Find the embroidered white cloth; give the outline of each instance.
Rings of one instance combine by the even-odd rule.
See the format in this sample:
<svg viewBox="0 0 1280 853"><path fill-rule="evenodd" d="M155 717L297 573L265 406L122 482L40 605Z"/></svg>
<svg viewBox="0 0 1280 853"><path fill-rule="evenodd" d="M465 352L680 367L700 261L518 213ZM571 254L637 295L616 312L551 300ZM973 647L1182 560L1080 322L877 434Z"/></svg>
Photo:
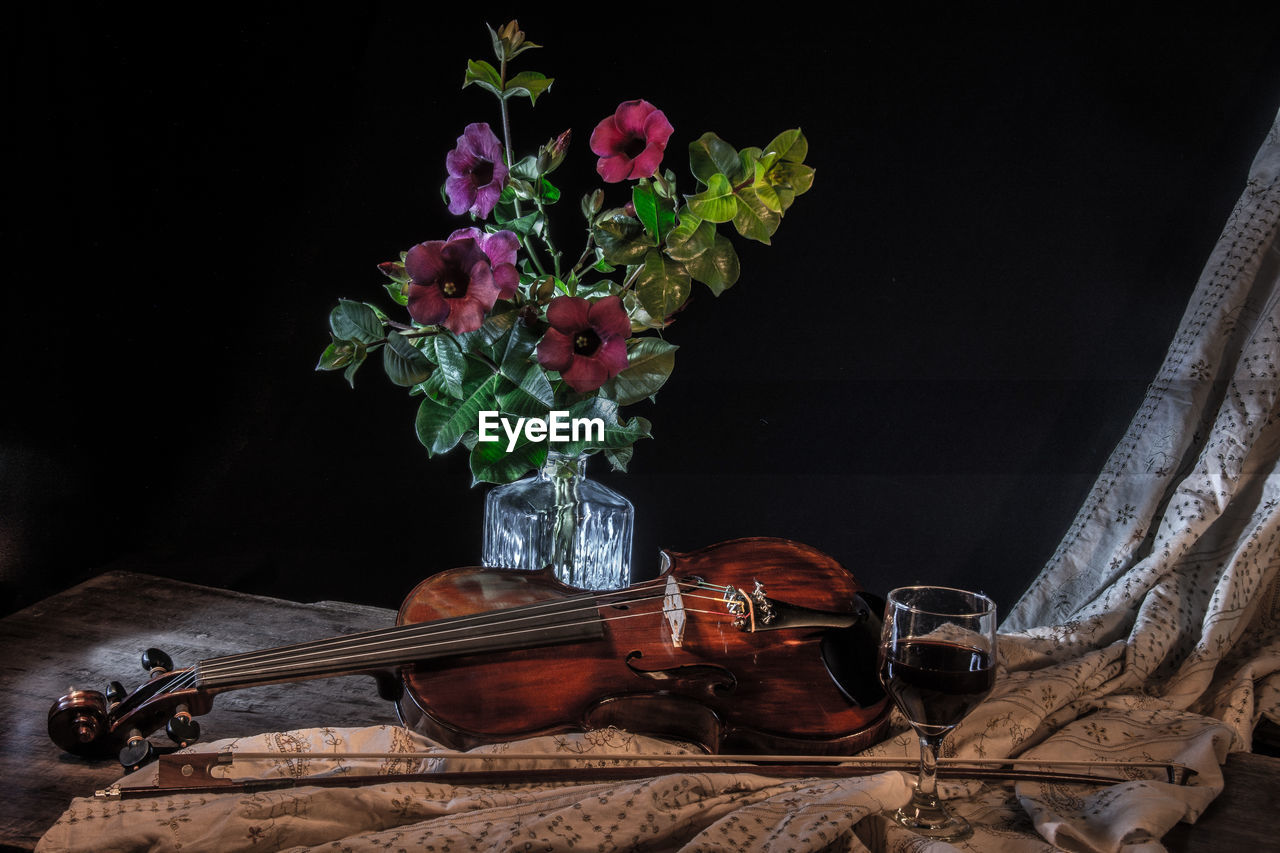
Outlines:
<svg viewBox="0 0 1280 853"><path fill-rule="evenodd" d="M1001 633L997 689L946 742L948 754L970 757L1122 758L1181 762L1199 772L1189 787L1140 780L1104 787L1052 784L942 783L942 792L977 828L961 850L1161 851L1159 839L1178 820L1194 820L1221 789L1219 766L1229 751L1249 749L1253 727L1263 715L1280 723L1280 414L1276 411L1280 387L1280 128L1276 125L1253 163L1248 184L1203 272L1161 372L1055 556L1009 615ZM112 802L77 799L41 842L39 850L621 850L948 850L888 823L879 813L909 799L909 778L900 772L850 779L775 780L739 769L708 770L622 783L488 788L398 782L360 788L301 788L249 794L194 794ZM412 751L434 746L397 728L272 733L227 744L234 749L282 753L259 767L263 773L292 776L355 771L307 757L308 753L345 750ZM489 749L578 753L672 751L676 746L611 730L495 746ZM899 722L900 733L868 753L916 756L915 738ZM374 772L406 772L404 762L386 761Z"/></svg>

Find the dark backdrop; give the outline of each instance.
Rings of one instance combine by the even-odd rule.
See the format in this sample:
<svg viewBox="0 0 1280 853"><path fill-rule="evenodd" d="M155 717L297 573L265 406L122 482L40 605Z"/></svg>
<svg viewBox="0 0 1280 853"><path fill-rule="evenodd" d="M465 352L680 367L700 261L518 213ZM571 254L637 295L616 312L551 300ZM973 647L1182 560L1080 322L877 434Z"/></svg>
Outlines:
<svg viewBox="0 0 1280 853"><path fill-rule="evenodd" d="M655 424L625 477L594 470L637 505L636 573L652 574L660 546L682 551L736 536L777 535L808 542L836 556L874 590L922 579L986 589L1007 606L1046 561L1142 396L1280 102L1280 6L1259 17L974 19L966 12L820 18L792 12L706 14L633 7L625 15L518 12L530 38L547 46L520 61L558 79L535 110L513 103L517 147L527 150L568 126L576 132L556 227L569 252L580 244L576 199L595 185L588 132L621 101L642 96L662 108L676 127L675 150L710 129L739 147L765 144L779 129L804 126L817 186L790 211L771 249L739 241L743 279L718 301L701 289L669 337L681 345L674 376L657 403L633 408ZM394 606L416 581L438 569L477 563L484 488L471 488L463 454L428 462L412 431L415 403L372 368L351 391L338 375L312 373L337 297L383 301L377 263L462 225L440 202L444 155L468 121L498 121L491 97L461 86L465 59L488 56L484 20L501 25L511 9L369 6L367 11L175 18L100 3L72 11L24 12L8 29L9 132L18 149L6 164L12 245L4 313L5 391L0 430L0 576L7 610L113 566L306 600L330 597Z"/></svg>

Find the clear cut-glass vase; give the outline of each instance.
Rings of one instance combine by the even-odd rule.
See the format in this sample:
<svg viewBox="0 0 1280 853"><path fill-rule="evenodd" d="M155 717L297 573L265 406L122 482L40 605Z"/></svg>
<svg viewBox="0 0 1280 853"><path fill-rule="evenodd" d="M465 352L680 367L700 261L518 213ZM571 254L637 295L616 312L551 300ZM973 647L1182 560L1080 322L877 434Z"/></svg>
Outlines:
<svg viewBox="0 0 1280 853"><path fill-rule="evenodd" d="M551 565L558 579L567 585L590 590L620 589L629 585L634 509L626 498L585 476L587 455L567 456L552 451L540 471L519 481L495 487L486 496L482 561L485 566L537 569Z"/></svg>

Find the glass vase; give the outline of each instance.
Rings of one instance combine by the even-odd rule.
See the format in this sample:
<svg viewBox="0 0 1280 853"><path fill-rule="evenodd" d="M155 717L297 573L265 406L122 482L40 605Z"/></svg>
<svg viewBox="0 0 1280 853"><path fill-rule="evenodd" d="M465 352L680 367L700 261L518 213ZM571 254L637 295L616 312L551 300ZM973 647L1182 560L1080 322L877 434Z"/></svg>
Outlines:
<svg viewBox="0 0 1280 853"><path fill-rule="evenodd" d="M589 590L619 589L629 585L634 509L626 498L585 476L587 455L569 456L551 452L541 470L519 481L495 487L486 496L482 563L486 566L537 569L551 565L557 578L566 585Z"/></svg>

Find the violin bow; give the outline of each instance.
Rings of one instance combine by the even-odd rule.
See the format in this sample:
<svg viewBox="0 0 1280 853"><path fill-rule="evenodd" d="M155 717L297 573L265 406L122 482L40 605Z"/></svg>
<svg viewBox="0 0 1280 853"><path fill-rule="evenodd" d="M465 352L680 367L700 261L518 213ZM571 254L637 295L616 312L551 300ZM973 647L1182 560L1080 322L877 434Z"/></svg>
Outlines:
<svg viewBox="0 0 1280 853"><path fill-rule="evenodd" d="M898 758L851 758L844 756L675 755L634 753L571 755L554 753L368 752L281 753L219 751L161 755L155 784L134 786L116 784L94 793L95 798L112 800L196 793L250 792L299 787L351 787L412 782L483 786L626 781L680 773L744 773L780 778L846 778L892 771L915 772L919 762ZM1027 781L1107 785L1145 778L1186 786L1196 771L1182 764L1141 761L1084 761L1021 759L940 759L938 769L939 778L1008 782ZM513 769L505 768L390 774L344 774L339 776L230 778L230 768L236 761L271 760L388 760L412 762L444 759L480 763L504 760L563 762L626 761L612 766L552 767Z"/></svg>

